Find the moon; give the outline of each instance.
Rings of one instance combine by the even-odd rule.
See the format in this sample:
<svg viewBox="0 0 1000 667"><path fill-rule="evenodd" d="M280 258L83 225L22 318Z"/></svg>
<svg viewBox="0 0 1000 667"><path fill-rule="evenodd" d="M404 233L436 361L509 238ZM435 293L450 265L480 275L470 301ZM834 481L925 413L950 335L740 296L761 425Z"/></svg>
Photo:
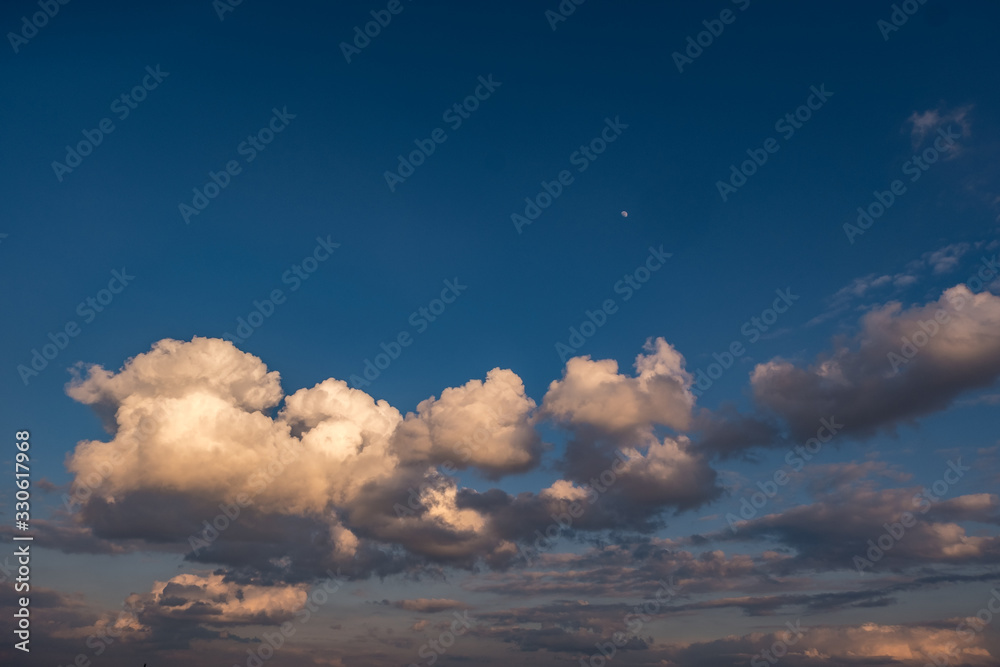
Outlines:
<svg viewBox="0 0 1000 667"><path fill-rule="evenodd" d="M621 216L624 217L628 217L628 212L623 210L622 212L621 210Z"/></svg>

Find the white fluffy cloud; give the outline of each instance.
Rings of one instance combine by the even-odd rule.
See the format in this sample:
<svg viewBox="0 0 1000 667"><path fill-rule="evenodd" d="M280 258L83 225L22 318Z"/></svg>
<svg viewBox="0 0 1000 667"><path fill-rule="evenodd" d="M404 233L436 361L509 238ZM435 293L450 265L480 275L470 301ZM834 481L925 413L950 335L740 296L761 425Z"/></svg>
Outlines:
<svg viewBox="0 0 1000 667"><path fill-rule="evenodd" d="M537 464L541 453L541 439L528 419L536 406L534 401L525 395L523 383L513 371L496 368L488 373L485 381L471 380L463 386L444 390L439 399L432 397L421 402L417 407L417 414L409 413L396 435L396 451L409 460L419 460L434 464L450 463L459 468L474 466L493 476L530 469Z"/></svg>
<svg viewBox="0 0 1000 667"><path fill-rule="evenodd" d="M241 515L218 541L202 539L198 560L259 569L279 578L287 574L272 562L287 556L315 572L340 565L357 575L405 570L421 558L469 566L480 560L501 563L517 554L516 543L551 522L552 512L566 505L563 498L527 493L515 499L495 489L481 495L459 488L456 479L436 470L440 464L474 468L490 479L538 466L543 446L534 422L547 416L571 428L596 428L630 451L620 484L602 511L579 524L597 530L617 524L635 503L648 520L667 507L690 508L716 495L714 470L692 452L686 439L656 438L653 428L661 424L683 429L689 421L693 402L682 356L660 338L636 358L634 378L618 374L615 361L570 360L563 380L553 383L540 412L514 371L495 368L482 380L473 380L424 401L404 418L396 408L334 378L284 396L278 374L227 341L195 337L191 342L164 340L129 361L116 374L94 365L68 385L69 396L94 407L109 424L113 439L81 441L66 463L86 501L77 519L98 537L188 544L224 506L242 503Z"/></svg>
<svg viewBox="0 0 1000 667"><path fill-rule="evenodd" d="M683 430L690 425L694 398L690 391L692 377L684 368L684 357L662 338L645 343L646 354L639 354L635 360L636 375L632 377L619 373L617 361L611 360L591 360L589 356L572 358L567 362L564 377L551 383L543 402L544 412L559 421L574 426L590 426L607 433L618 433L632 431L649 431L653 425L660 424Z"/></svg>

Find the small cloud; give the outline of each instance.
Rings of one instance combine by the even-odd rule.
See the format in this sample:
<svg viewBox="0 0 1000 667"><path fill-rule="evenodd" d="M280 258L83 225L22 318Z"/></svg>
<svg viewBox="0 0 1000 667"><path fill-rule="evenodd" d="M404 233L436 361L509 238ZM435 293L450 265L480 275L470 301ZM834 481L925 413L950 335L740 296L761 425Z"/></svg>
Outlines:
<svg viewBox="0 0 1000 667"><path fill-rule="evenodd" d="M469 609L468 605L457 600L451 599L437 599L419 598L408 600L399 600L392 603L393 606L404 610L422 613L433 613L458 609Z"/></svg>
<svg viewBox="0 0 1000 667"><path fill-rule="evenodd" d="M967 406L987 405L994 406L1000 406L1000 394L986 394L967 399L964 399L958 402L960 405Z"/></svg>
<svg viewBox="0 0 1000 667"><path fill-rule="evenodd" d="M931 133L941 129L949 129L957 126L960 130L960 136L965 137L971 135L971 124L968 117L973 107L969 105L948 109L942 105L935 109L931 109L921 112L914 112L908 117L906 122L910 125L910 133L912 145L914 149L922 145ZM946 158L958 155L961 149L960 144L954 143L942 150Z"/></svg>
<svg viewBox="0 0 1000 667"><path fill-rule="evenodd" d="M41 478L34 484L44 492L49 493L60 490L62 487L52 482L46 478Z"/></svg>
<svg viewBox="0 0 1000 667"><path fill-rule="evenodd" d="M934 274L939 275L953 271L958 265L961 258L968 252L971 247L969 243L962 242L948 245L938 250L924 254L923 258L931 267Z"/></svg>

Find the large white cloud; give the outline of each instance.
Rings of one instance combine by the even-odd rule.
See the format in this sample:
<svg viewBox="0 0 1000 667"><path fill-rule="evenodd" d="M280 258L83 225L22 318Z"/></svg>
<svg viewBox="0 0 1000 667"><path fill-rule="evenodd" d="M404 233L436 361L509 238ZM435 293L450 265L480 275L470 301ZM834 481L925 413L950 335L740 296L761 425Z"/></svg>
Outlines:
<svg viewBox="0 0 1000 667"><path fill-rule="evenodd" d="M636 509L643 523L667 507L691 508L715 496L714 473L683 438L655 438L655 425L686 426L693 402L681 355L660 338L636 358L636 377L619 376L615 362L571 359L563 380L555 382L546 397L546 411L538 411L515 372L495 368L482 380L472 380L426 400L404 418L396 408L334 378L284 396L278 376L259 359L220 339L196 338L189 342L165 340L129 361L116 374L94 365L67 387L70 396L97 409L114 433L111 441L82 441L67 461L79 497L86 499L77 520L102 538L203 546L190 556L200 561L268 570L272 576L287 576L271 563L287 555L313 572L341 565L351 574L388 573L411 567L417 557L471 567L478 560L501 565L518 553L516 543L551 523L552 513L566 510L566 500L544 494L523 494L515 499L495 489L481 496L459 488L456 479L437 470L441 464L474 468L490 479L538 466L543 444L534 423L545 416L575 428L597 428L629 451L628 462L604 509L579 522L581 528L599 530L619 525ZM217 540L191 541L192 534L204 538L205 521L240 503L242 516Z"/></svg>
<svg viewBox="0 0 1000 667"><path fill-rule="evenodd" d="M541 439L529 421L536 406L534 401L525 395L523 382L513 371L496 368L488 373L485 381L471 380L463 386L444 390L439 399L432 397L421 402L417 407L417 414L409 413L396 435L395 450L408 460L419 460L437 464L449 463L458 468L473 466L494 476L504 473L519 472L532 468L538 463L541 452Z"/></svg>

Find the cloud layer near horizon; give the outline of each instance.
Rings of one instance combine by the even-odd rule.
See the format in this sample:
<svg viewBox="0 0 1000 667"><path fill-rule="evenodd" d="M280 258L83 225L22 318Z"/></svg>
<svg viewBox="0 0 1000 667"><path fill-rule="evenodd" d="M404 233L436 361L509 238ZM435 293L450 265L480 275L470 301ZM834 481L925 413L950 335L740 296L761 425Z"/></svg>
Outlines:
<svg viewBox="0 0 1000 667"><path fill-rule="evenodd" d="M587 477L614 468L615 485L599 509L580 521L577 528L598 530L620 525L624 516L648 520L664 509L694 507L717 496L714 472L686 438L656 438L656 424L684 427L689 423L693 402L681 355L660 338L636 358L636 376L619 375L616 362L573 358L563 379L553 383L539 411L516 374L502 368L419 403L416 412L403 416L396 408L334 378L284 397L277 372L227 341L197 337L188 342L165 339L129 361L117 374L94 366L67 387L71 397L96 409L115 434L110 442L82 441L67 463L78 485L89 485L90 495L79 517L100 538L202 544L188 557L238 567L248 566L282 578L266 545L251 556L233 546L243 540L276 545L311 542L292 538L301 531L323 536L290 557L305 579L326 568L343 567L355 577L404 570L421 560L468 567L480 560L502 568L517 554L517 543L595 493ZM580 447L569 447L564 464L569 476L536 494L510 496L496 488L484 494L462 489L437 467L473 468L489 479L537 467L544 447L534 423L548 418L579 434ZM211 534L202 522L219 514L218 504L243 504L254 520L234 522L219 541L191 542L191 536ZM169 501L171 516L160 516L157 509ZM625 450L622 460L614 459L617 448Z"/></svg>
<svg viewBox="0 0 1000 667"><path fill-rule="evenodd" d="M196 337L188 342L166 339L128 361L117 374L93 365L67 387L70 397L93 407L115 437L109 442L81 441L67 463L77 485L89 494L75 526L52 529L70 544L136 540L187 551L189 559L241 568L292 583L313 579L339 566L351 577L390 574L432 565L510 567L521 549L560 517L572 516L570 531L653 530L663 525L663 512L693 509L715 500L723 492L709 458L775 442L780 428L792 442L813 436L819 419L830 416L845 424L846 434L863 437L946 406L965 390L987 385L1000 375L1000 298L958 285L927 304L905 308L893 301L864 315L853 343L841 343L806 369L780 358L756 365L749 380L760 415L743 416L726 407L694 417L695 401L683 355L661 338L649 341L635 360L633 375L621 373L615 360L569 359L562 378L553 381L539 404L527 396L519 375L501 368L423 401L409 414L333 378L285 396L278 373L228 341ZM534 494L461 488L447 472L470 468L489 480L538 468L546 449L537 426L547 421L568 433L564 453L554 464L563 476ZM232 521L216 541L207 522L234 503L248 520ZM923 330L926 340L893 369L892 354ZM702 441L693 443L684 431L702 429ZM287 556L292 564L274 565ZM258 549L239 548L252 541Z"/></svg>
<svg viewBox="0 0 1000 667"><path fill-rule="evenodd" d="M714 411L697 406L684 356L663 338L649 339L628 373L613 359L572 358L536 403L514 370L497 368L421 402L408 413L334 378L285 394L279 374L260 359L221 339L161 340L114 372L90 365L66 387L70 397L93 408L112 435L110 441L82 440L66 461L83 508L76 515L36 523L48 542L69 552L119 554L142 549L180 553L215 570L176 576L128 599L137 614L118 629L128 641L184 646L252 626L281 624L301 607L311 586L336 571L352 581L398 574L440 576L448 567L480 572L473 591L510 596L639 597L670 576L685 590L666 615L730 608L748 616L874 608L893 603L897 594L947 583L990 580L956 570L986 566L1000 555L997 539L968 530L969 525L1000 525L1000 500L992 493L959 493L935 503L872 573L905 572L911 577L879 579L859 590L807 591L803 582L815 572L849 571L888 522L913 508L919 487L905 485L905 475L876 462L813 466L802 479L813 502L757 515L731 530L720 517L711 531L671 540L652 537L669 515L709 505L727 493L716 465L755 448L794 443L813 437L820 419L834 417L847 438L862 439L945 408L964 392L993 383L1000 374L1000 297L958 285L925 303L908 306L893 301L870 308L853 333L807 364L777 358L757 364L747 376L753 410L745 415L726 403ZM589 649L594 633L615 632L626 609L614 604L577 609L571 601L481 615L491 626L473 633L530 651L575 654ZM956 638L947 627L870 625L816 628L784 658L791 665L826 660L917 664L919 654ZM779 634L756 633L682 646L635 636L625 648L671 663L696 664L723 656L745 661L774 642ZM452 598L417 597L379 603L397 613L432 615L475 606ZM512 494L493 484L508 475L541 470L544 464L558 476L541 489ZM602 546L562 554L537 539L556 527L556 535ZM978 640L964 644L960 655L969 665L988 664L990 654ZM455 470L471 470L489 484L484 490L459 485ZM544 429L554 427L566 435L561 448L542 441ZM705 546L768 545L748 555ZM87 629L117 627L90 614ZM415 618L413 631L430 629L432 620ZM912 355L901 348L922 331ZM845 640L859 647L849 656L839 649ZM549 616L562 619L557 628L545 627Z"/></svg>

